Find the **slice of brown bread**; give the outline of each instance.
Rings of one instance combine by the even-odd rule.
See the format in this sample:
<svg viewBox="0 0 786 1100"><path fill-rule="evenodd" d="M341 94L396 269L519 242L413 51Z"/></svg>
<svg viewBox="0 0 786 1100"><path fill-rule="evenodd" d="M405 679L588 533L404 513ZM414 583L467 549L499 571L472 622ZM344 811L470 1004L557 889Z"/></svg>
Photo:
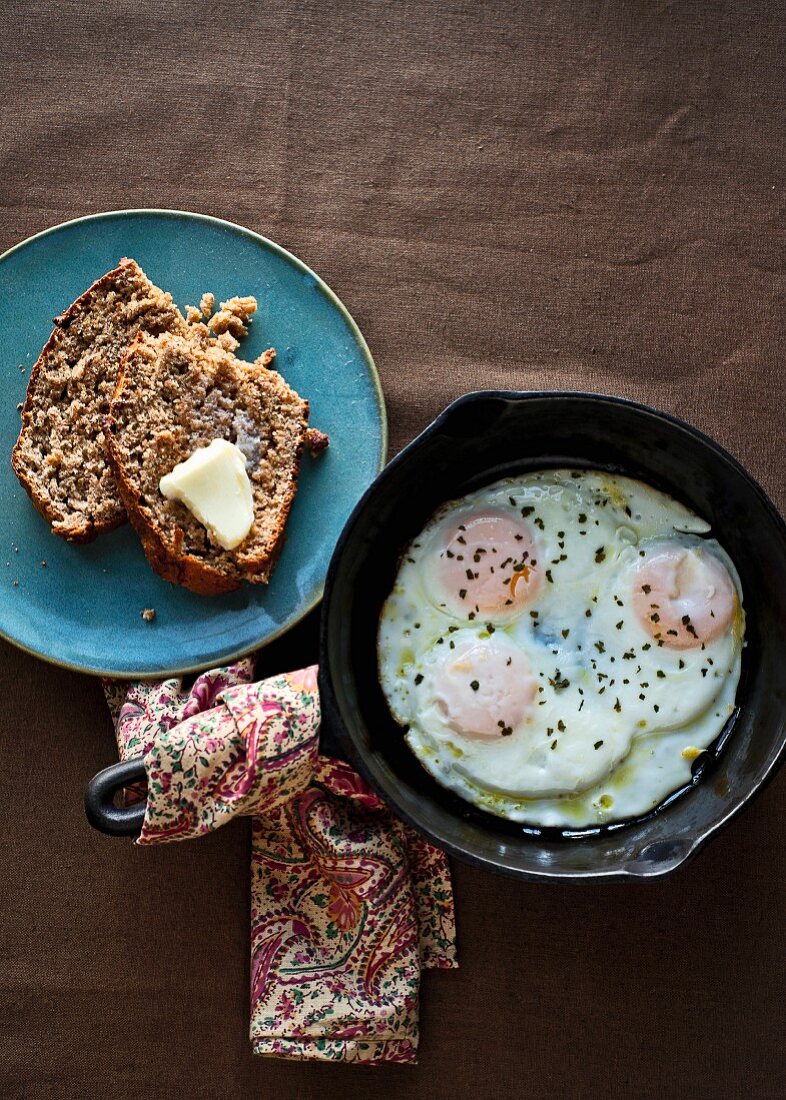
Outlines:
<svg viewBox="0 0 786 1100"><path fill-rule="evenodd" d="M117 381L120 358L139 329L153 333L186 331L187 325L169 295L152 284L134 260L123 258L118 266L91 285L65 312L55 318L55 327L33 368L22 413L22 428L12 455L12 467L37 508L58 535L72 542L86 542L126 521L126 516L106 454L103 424Z"/></svg>
<svg viewBox="0 0 786 1100"><path fill-rule="evenodd" d="M155 572L200 594L212 595L237 589L243 581L267 583L283 543L284 527L294 498L308 421L308 405L266 364L274 359L272 350L254 364L244 363L207 336L204 326L193 326L186 337L166 333L155 337L140 333L124 355L116 390L106 422L106 441L121 497ZM248 535L235 550L227 550L211 541L205 528L182 503L165 498L159 490L160 478L214 439L224 439L236 444L246 458L254 505L254 523Z"/></svg>

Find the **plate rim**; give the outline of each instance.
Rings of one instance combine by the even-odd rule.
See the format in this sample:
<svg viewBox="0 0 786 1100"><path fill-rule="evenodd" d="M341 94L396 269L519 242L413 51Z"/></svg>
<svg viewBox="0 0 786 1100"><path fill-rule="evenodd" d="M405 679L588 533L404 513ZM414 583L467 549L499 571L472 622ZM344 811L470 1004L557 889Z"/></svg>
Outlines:
<svg viewBox="0 0 786 1100"><path fill-rule="evenodd" d="M389 442L389 433L386 402L377 367L365 337L344 302L313 269L293 253L273 240L236 222L199 212L172 208L140 207L101 211L65 220L31 235L13 245L0 254L0 266L17 252L56 232L82 223L106 221L127 216L144 216L165 215L188 221L194 220L240 233L273 252L314 280L320 291L340 313L364 359L373 385L380 426L379 450L375 478L386 465ZM112 679L147 681L189 675L216 666L213 661L165 668L152 672L107 670L75 661L68 661L32 648L11 635L0 625L0 637L18 649L51 665L78 673ZM317 588L314 596L294 618L274 631L263 641L250 646L243 646L219 659L221 665L236 661L276 641L303 621L320 603L324 596L325 580Z"/></svg>

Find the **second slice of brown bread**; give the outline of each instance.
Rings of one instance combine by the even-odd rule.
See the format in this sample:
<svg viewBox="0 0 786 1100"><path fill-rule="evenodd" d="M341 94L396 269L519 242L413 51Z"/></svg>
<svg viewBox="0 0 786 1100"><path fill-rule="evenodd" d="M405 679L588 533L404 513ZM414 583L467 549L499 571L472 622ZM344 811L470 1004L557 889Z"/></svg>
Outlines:
<svg viewBox="0 0 786 1100"><path fill-rule="evenodd" d="M155 337L140 333L123 357L117 387L106 422L107 447L122 500L154 570L165 578L204 595L218 594L238 588L243 581L266 583L283 543L284 528L295 492L308 421L308 403L297 395L277 373L261 363L245 364L201 333L198 326L185 337L166 333ZM254 504L254 523L248 535L235 550L227 550L211 541L205 528L182 503L165 498L158 489L161 478L215 438L235 443L245 456Z"/></svg>

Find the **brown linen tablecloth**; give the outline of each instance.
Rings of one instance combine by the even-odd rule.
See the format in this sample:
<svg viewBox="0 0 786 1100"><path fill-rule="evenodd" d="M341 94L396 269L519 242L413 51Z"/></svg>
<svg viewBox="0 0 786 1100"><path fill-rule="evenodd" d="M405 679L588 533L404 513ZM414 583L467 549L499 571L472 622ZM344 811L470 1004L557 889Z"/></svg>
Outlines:
<svg viewBox="0 0 786 1100"><path fill-rule="evenodd" d="M388 400L393 454L458 393L481 386L592 389L644 400L686 418L728 446L786 509L784 322L785 11L780 3L341 2L207 4L50 1L0 4L0 249L67 218L114 207L179 207L223 216L271 236L310 263L348 303L376 357ZM523 885L454 864L462 969L425 982L420 1066L362 1069L253 1060L248 1043L248 827L238 822L196 844L142 851L90 832L80 802L87 779L115 755L99 681L57 670L2 644L0 911L0 1094L4 1097L342 1097L530 1097L780 1096L783 1088L786 975L786 780L782 777L690 866L672 880L648 885L570 888ZM316 658L315 616L263 654L261 673L301 666Z"/></svg>

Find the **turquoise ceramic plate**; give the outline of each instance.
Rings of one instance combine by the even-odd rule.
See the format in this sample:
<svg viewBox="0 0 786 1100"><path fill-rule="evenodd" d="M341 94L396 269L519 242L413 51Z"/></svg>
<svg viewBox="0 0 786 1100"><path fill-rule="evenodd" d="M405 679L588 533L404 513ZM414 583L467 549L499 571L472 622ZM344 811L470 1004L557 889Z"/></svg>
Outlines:
<svg viewBox="0 0 786 1100"><path fill-rule="evenodd" d="M383 465L386 449L386 425L383 399L371 355L359 330L338 298L309 268L276 244L236 225L192 213L150 210L113 212L71 221L31 238L0 257L0 630L8 640L47 660L82 671L119 676L160 676L210 667L249 652L282 634L318 603L333 547L352 507ZM9 457L19 429L18 405L24 398L30 370L52 328L51 319L124 255L135 257L153 281L170 292L182 308L210 289L219 300L235 293L255 295L261 305L240 353L251 360L272 344L278 351L278 370L311 405L311 424L330 434L331 446L319 459L304 458L300 485L288 524L285 547L269 586L248 586L223 597L204 598L160 580L151 572L133 530L127 525L85 546L71 546L52 535L12 473ZM149 624L140 618L142 608L155 608L156 620Z"/></svg>

